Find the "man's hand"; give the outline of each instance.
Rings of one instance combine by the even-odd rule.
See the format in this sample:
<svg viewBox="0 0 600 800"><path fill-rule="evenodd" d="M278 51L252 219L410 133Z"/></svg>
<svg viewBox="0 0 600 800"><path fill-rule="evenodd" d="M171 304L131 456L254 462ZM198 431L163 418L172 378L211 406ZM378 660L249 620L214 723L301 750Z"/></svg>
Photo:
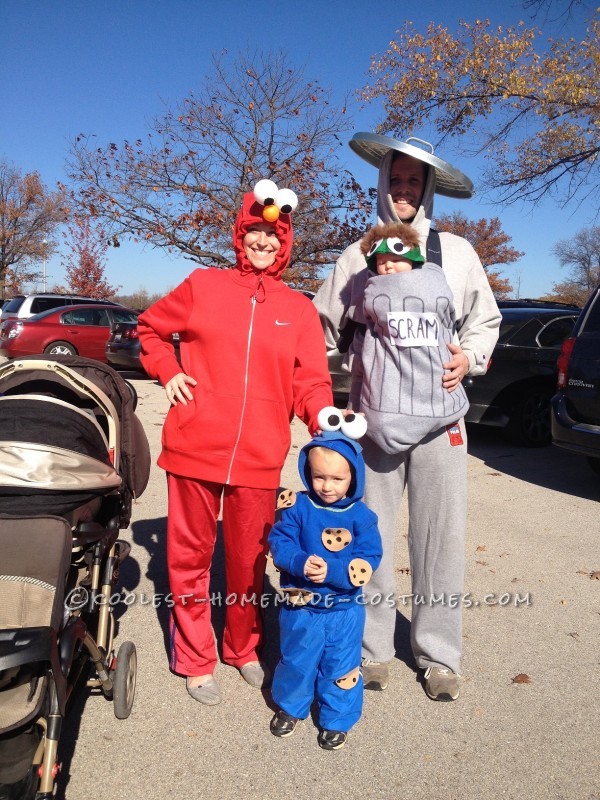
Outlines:
<svg viewBox="0 0 600 800"><path fill-rule="evenodd" d="M307 560L304 567L304 573L306 577L315 583L323 583L327 573L327 564L323 558L312 554Z"/></svg>
<svg viewBox="0 0 600 800"><path fill-rule="evenodd" d="M450 370L443 375L442 380L443 387L452 393L455 390L469 370L469 362L466 355L459 345L451 343L447 346L452 356L451 360L443 364L444 369Z"/></svg>

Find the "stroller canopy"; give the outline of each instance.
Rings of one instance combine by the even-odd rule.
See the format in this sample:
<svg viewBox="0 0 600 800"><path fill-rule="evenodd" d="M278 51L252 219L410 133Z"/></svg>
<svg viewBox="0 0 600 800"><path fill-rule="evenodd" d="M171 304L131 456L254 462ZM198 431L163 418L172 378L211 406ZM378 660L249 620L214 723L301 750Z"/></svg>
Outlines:
<svg viewBox="0 0 600 800"><path fill-rule="evenodd" d="M36 503L47 513L53 513L50 496L57 495L54 513L62 513L94 497L108 492L124 483L131 496L139 497L147 486L150 469L149 446L142 426L134 411L133 395L124 380L111 368L96 361L75 357L30 356L0 365L0 490L3 512L20 514L27 510L37 514ZM30 500L26 510L22 506L26 497Z"/></svg>

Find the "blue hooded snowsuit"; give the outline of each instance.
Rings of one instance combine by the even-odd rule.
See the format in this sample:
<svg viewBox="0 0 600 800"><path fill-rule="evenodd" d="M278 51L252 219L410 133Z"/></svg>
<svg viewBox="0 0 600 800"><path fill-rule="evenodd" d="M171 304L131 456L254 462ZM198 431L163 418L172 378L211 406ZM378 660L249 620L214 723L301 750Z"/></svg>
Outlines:
<svg viewBox="0 0 600 800"><path fill-rule="evenodd" d="M285 604L280 611L280 631L281 657L273 678L272 697L281 709L295 718L306 718L315 695L319 706L319 724L325 730L348 731L361 717L363 698L363 681L360 673L361 645L365 615L362 583L381 562L382 547L376 516L361 500L364 488L364 464L359 443L336 431L315 436L301 451L299 457L299 472L307 491L297 493L295 504L284 512L269 534L269 544L275 565L281 571L280 582L282 590L299 589L312 595L305 605ZM353 477L346 497L330 505L324 504L313 491L308 453L315 446L325 447L340 453L350 464ZM305 576L304 567L309 555L320 555L327 563L327 575L324 583L316 584Z"/></svg>

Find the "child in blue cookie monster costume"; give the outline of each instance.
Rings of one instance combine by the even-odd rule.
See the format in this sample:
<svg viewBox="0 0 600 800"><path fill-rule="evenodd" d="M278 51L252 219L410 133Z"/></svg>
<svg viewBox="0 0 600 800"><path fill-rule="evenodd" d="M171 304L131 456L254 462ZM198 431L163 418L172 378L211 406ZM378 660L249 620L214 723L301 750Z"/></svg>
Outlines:
<svg viewBox="0 0 600 800"><path fill-rule="evenodd" d="M363 681L360 668L365 612L362 589L382 559L382 547L376 516L361 500L364 488L364 464L357 438L365 432L366 426L363 416L343 416L331 406L319 414L320 435L314 437L299 453L299 473L307 490L297 494L295 503L284 511L280 521L273 526L268 538L274 563L281 573L279 586L288 599L280 611L281 657L273 678L272 695L279 708L270 725L271 733L280 737L292 734L299 719L306 718L315 695L319 706L319 746L330 751L345 745L348 732L360 718L363 704Z"/></svg>

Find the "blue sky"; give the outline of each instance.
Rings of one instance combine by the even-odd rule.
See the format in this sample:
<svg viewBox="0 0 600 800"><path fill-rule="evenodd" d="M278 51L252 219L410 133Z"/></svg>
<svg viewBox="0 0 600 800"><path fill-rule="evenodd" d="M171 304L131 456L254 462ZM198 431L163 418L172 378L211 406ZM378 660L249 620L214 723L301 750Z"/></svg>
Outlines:
<svg viewBox="0 0 600 800"><path fill-rule="evenodd" d="M371 56L383 53L408 14L420 31L431 21L455 28L458 19L488 18L495 24L512 25L521 20L535 25L517 0L464 0L453 5L446 0L427 0L404 7L396 0L382 0L371 5L361 0L286 0L261 5L244 0L119 0L0 0L0 24L4 33L0 55L0 155L25 172L37 170L49 189L65 178L65 162L71 142L79 133L96 134L99 144L143 137L149 121L162 113L166 104L174 104L198 88L209 69L211 53L225 48L233 54L241 49L282 50L289 55L291 68L304 68L305 77L332 89L339 99L365 85ZM587 208L564 212L552 201L535 209L515 207L504 209L477 195L469 202L436 198L436 213L460 210L470 218L499 216L515 247L527 255L503 271L521 297L542 295L567 274L551 255L552 246L594 221L597 209ZM149 293L163 292L179 283L195 266L191 261L130 243L107 252L106 279L126 294L144 287ZM362 108L355 100L350 107L355 131L372 131L382 115L379 105ZM543 34L582 37L588 14L580 9L571 21L550 22ZM376 185L376 171L347 149L347 165L364 187ZM478 163L438 148L436 155L449 160L478 184ZM48 286L65 281L59 254L47 264ZM428 139L427 130L413 133Z"/></svg>

